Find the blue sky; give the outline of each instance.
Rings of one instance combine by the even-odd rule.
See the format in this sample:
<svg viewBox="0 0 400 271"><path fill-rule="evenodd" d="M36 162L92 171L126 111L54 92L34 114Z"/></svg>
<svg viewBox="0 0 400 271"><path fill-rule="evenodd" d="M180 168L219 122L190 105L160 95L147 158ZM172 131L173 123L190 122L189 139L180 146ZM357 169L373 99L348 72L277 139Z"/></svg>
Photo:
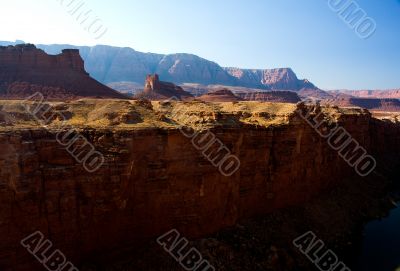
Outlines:
<svg viewBox="0 0 400 271"><path fill-rule="evenodd" d="M245 68L263 68L292 67L300 78L307 78L320 87L326 89L346 88L351 89L373 89L400 88L400 0L357 0L357 2L377 24L377 30L368 40L361 39L328 7L328 0L203 0L199 1L185 0L117 0L111 1L77 0L85 3L85 7L102 20L108 31L101 39L95 40L68 12L67 4L72 0L5 1L2 5L0 20L0 40L12 40L19 39L33 43L64 43L80 45L102 44L131 47L139 51L161 53L192 53L216 62L223 66L233 66Z"/></svg>

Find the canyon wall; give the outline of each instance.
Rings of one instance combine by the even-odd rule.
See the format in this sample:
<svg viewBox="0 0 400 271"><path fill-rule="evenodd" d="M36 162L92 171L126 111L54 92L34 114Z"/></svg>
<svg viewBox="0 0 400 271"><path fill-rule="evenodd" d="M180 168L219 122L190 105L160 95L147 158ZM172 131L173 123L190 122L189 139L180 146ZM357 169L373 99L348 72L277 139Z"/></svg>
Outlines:
<svg viewBox="0 0 400 271"><path fill-rule="evenodd" d="M261 125L240 121L233 124L215 125L208 127L241 161L240 169L230 177L223 176L193 145L177 128L149 127L124 128L102 127L81 127L77 130L91 142L105 157L105 163L97 172L89 173L55 140L55 132L36 127L26 128L8 127L0 129L0 235L2 239L0 246L0 269L5 270L35 270L43 267L20 244L20 240L37 230L42 231L46 237L72 261L77 265L84 259L101 255L128 247L139 246L142 241L153 240L166 231L176 228L189 239L210 234L222 228L233 225L241 219L271 212L280 208L303 203L332 186L338 185L346 177L353 176L354 170L346 164L310 126L293 111L284 114L277 112L283 120L273 125ZM378 164L386 158L385 162L398 157L400 134L398 125L375 120L365 111L355 110L344 114L336 114L336 121L350 132L355 139L370 152L377 155ZM215 118L237 120L240 113L222 111L214 114ZM261 112L250 113L256 116L266 116Z"/></svg>

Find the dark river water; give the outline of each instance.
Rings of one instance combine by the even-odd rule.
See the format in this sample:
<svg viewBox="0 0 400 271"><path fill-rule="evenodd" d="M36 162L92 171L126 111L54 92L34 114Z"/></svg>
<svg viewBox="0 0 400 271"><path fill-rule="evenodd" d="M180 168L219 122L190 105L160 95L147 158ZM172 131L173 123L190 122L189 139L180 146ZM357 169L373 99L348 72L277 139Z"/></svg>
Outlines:
<svg viewBox="0 0 400 271"><path fill-rule="evenodd" d="M372 221L365 226L364 231L364 237L360 248L360 252L356 258L356 260L351 270L356 271L400 271L400 204L399 207L390 212L389 216L381 220Z"/></svg>

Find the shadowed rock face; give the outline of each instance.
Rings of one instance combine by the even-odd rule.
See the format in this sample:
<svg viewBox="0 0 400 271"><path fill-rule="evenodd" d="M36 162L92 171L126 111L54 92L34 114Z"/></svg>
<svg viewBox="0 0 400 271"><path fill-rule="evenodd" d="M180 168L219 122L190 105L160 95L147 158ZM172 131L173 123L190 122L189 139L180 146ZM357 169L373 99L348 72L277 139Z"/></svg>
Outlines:
<svg viewBox="0 0 400 271"><path fill-rule="evenodd" d="M103 85L90 77L85 70L83 61L79 54L79 51L74 49L64 49L60 55L50 55L30 44L19 45L4 47L0 47L0 97L8 99L24 99L37 92L41 92L47 99L71 99L83 97L112 98L117 98L124 99L125 96Z"/></svg>
<svg viewBox="0 0 400 271"><path fill-rule="evenodd" d="M175 98L179 100L186 100L194 97L191 94L185 91L180 87L168 82L159 81L159 77L158 73L153 75L148 75L146 78L144 91L135 96L135 98L152 100L156 101L161 100L166 100L171 98Z"/></svg>

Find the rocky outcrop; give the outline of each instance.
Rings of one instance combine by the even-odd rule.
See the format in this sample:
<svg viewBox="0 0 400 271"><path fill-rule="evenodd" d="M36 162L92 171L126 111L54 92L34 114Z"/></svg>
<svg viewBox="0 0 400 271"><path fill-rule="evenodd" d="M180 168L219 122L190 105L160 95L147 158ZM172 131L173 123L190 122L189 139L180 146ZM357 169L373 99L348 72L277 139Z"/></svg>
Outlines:
<svg viewBox="0 0 400 271"><path fill-rule="evenodd" d="M228 89L221 89L219 90L215 90L196 98L196 100L204 101L205 102L235 102L243 100L239 97L235 95Z"/></svg>
<svg viewBox="0 0 400 271"><path fill-rule="evenodd" d="M60 55L50 55L30 44L23 44L14 46L0 47L0 97L10 99L25 99L34 93L39 92L49 99L73 99L83 97L112 98L126 98L122 94L103 85L90 77L85 70L83 61L77 49L64 49Z"/></svg>
<svg viewBox="0 0 400 271"><path fill-rule="evenodd" d="M254 101L268 102L289 103L297 103L301 101L300 97L295 92L287 91L266 91L264 92L237 92L235 95L243 99L243 100Z"/></svg>
<svg viewBox="0 0 400 271"><path fill-rule="evenodd" d="M153 240L166 231L176 227L187 239L202 236L234 224L240 219L268 213L281 208L304 203L329 187L339 185L341 180L354 174L353 169L307 124L295 113L296 105L286 104L270 104L251 102L221 103L218 108L211 104L197 103L148 103L124 101L122 107L119 101L97 104L92 100L63 103L54 108L70 115L67 124L73 124L78 127L77 131L91 142L105 157L105 162L98 171L89 174L56 140L55 133L59 132L58 122L51 123L46 130L35 124L28 125L26 121L13 120L13 126L6 124L0 131L0 231L2 238L0 246L0 267L5 270L12 267L16 270L41 270L42 266L20 244L20 240L38 229L78 267L83 259L111 257L111 253L128 247L137 246L144 240ZM400 129L395 124L374 120L366 110L331 109L323 112L342 126L381 163L385 157L397 162L400 149ZM179 131L180 115L167 113L184 105L183 115L190 116L190 123L183 124L205 134L204 128L210 129L241 162L239 170L230 177L223 176L193 143ZM119 119L118 112L126 109L136 113L135 122L125 122L116 128L102 125L104 116L97 113L99 107L119 108L112 117ZM17 116L22 105L4 103L2 113Z"/></svg>
<svg viewBox="0 0 400 271"><path fill-rule="evenodd" d="M144 91L133 97L136 99L145 99L157 101L162 100L166 100L171 98L175 98L179 100L186 100L194 97L191 94L185 91L180 87L172 83L160 81L158 73L153 75L147 75L145 83Z"/></svg>

